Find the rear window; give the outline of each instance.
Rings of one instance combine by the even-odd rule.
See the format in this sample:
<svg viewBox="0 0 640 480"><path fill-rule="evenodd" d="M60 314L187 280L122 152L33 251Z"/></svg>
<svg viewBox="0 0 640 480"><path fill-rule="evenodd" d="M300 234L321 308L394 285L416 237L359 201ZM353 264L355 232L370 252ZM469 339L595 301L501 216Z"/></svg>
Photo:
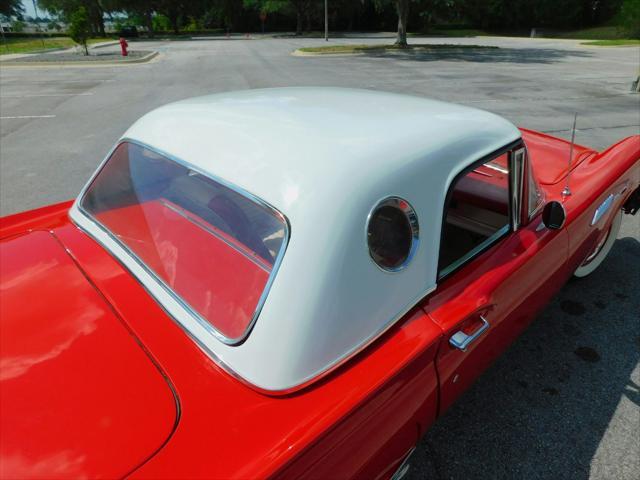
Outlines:
<svg viewBox="0 0 640 480"><path fill-rule="evenodd" d="M198 320L213 328L216 335L228 344L243 340L257 317L288 240L287 222L280 213L248 194L242 193L143 146L126 142L120 144L92 182L81 200L80 208L94 219L150 272L165 288L170 290Z"/></svg>

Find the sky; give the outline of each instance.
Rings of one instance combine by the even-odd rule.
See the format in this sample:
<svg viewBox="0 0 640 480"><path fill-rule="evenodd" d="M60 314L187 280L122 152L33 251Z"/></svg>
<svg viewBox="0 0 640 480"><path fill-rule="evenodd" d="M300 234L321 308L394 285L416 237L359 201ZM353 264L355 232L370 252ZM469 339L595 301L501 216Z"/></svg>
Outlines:
<svg viewBox="0 0 640 480"><path fill-rule="evenodd" d="M32 0L22 0L22 4L24 8L24 12L25 16L34 17L35 17L35 14ZM40 17L44 17L48 16L45 11L39 8L38 9L38 13Z"/></svg>

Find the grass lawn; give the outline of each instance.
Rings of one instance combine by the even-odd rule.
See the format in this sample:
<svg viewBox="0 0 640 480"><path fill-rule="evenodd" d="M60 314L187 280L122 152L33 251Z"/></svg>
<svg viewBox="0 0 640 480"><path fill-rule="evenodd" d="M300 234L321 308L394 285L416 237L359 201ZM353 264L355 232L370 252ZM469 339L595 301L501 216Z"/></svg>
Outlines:
<svg viewBox="0 0 640 480"><path fill-rule="evenodd" d="M0 55L6 54L25 53L50 49L67 48L74 46L76 44L68 37L45 37L43 38L8 38L0 42ZM111 38L93 38L88 40L89 44L107 41Z"/></svg>
<svg viewBox="0 0 640 480"><path fill-rule="evenodd" d="M543 28L537 29L539 38L551 38L570 39L604 41L601 43L587 43L591 45L613 46L626 45L637 45L640 41L637 39L630 39L627 32L615 26L610 25L570 31L555 31ZM469 37L482 36L504 36L529 37L528 32L498 31L488 31L476 29L448 29L445 27L436 27L426 35L429 36ZM416 33L415 36L421 36Z"/></svg>
<svg viewBox="0 0 640 480"><path fill-rule="evenodd" d="M410 45L404 48L391 44L369 45L334 45L318 47L304 47L297 50L302 53L325 54L353 54L369 52L402 51L421 51L425 52L434 51L445 49L497 49L498 47L489 46L471 45L436 44L430 45Z"/></svg>
<svg viewBox="0 0 640 480"><path fill-rule="evenodd" d="M585 42L580 43L583 45L606 46L640 46L640 39L612 39L610 40L597 40Z"/></svg>
<svg viewBox="0 0 640 480"><path fill-rule="evenodd" d="M437 28L437 27L427 33L426 32L426 36L434 36L457 37L466 37L485 36L496 35L495 33L491 33L483 30L475 29L457 29ZM408 34L412 37L414 35ZM421 35L416 35L417 36L423 36Z"/></svg>
<svg viewBox="0 0 640 480"><path fill-rule="evenodd" d="M572 39L597 40L604 40L627 39L628 37L624 31L615 26L602 26L600 27L596 27L578 30L564 32L560 32L555 34L549 34L550 37Z"/></svg>

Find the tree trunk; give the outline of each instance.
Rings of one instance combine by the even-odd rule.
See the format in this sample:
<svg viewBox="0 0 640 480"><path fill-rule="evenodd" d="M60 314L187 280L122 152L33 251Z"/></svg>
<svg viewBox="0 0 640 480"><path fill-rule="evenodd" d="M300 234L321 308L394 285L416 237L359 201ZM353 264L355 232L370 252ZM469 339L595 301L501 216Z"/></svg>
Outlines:
<svg viewBox="0 0 640 480"><path fill-rule="evenodd" d="M407 47L407 24L409 9L409 0L395 0L396 4L396 8L398 16L398 26L397 37L395 45L402 47Z"/></svg>
<svg viewBox="0 0 640 480"><path fill-rule="evenodd" d="M105 37L106 35L104 21L103 15L104 17L104 10L98 4L98 17L97 15L98 27L99 33L101 37Z"/></svg>
<svg viewBox="0 0 640 480"><path fill-rule="evenodd" d="M89 19L91 24L92 36L100 36L104 37L105 35L104 18L103 20L104 11L100 5L97 1L88 4L88 11Z"/></svg>
<svg viewBox="0 0 640 480"><path fill-rule="evenodd" d="M175 35L178 35L179 33L178 17L177 13L174 14L170 16L170 21L173 31Z"/></svg>
<svg viewBox="0 0 640 480"><path fill-rule="evenodd" d="M85 56L88 56L89 55L88 48L86 40L85 40L83 44L83 45L85 52Z"/></svg>
<svg viewBox="0 0 640 480"><path fill-rule="evenodd" d="M152 18L152 10L151 12L150 10L145 12L145 18L146 24L148 31L148 37L153 39L154 35L153 25Z"/></svg>
<svg viewBox="0 0 640 480"><path fill-rule="evenodd" d="M175 8L171 8L168 13L169 20L172 28L175 35L179 35L179 13L177 9Z"/></svg>
<svg viewBox="0 0 640 480"><path fill-rule="evenodd" d="M296 26L296 35L298 36L302 34L303 26L303 19L302 8L298 7L296 10L297 25Z"/></svg>

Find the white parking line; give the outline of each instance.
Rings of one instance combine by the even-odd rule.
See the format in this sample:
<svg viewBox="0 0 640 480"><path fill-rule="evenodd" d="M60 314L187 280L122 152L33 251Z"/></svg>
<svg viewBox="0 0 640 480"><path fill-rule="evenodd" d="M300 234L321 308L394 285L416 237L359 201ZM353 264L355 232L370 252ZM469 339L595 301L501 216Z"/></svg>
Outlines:
<svg viewBox="0 0 640 480"><path fill-rule="evenodd" d="M94 94L91 92L86 92L82 93L68 93L46 94L35 94L13 95L0 95L0 98L16 98L39 97L47 97L70 96L90 96Z"/></svg>
<svg viewBox="0 0 640 480"><path fill-rule="evenodd" d="M54 118L57 116L55 115L24 115L20 116L1 116L0 119L28 119L47 118Z"/></svg>
<svg viewBox="0 0 640 480"><path fill-rule="evenodd" d="M49 80L38 80L34 81L20 82L22 85L27 84L43 84L52 85L68 83L87 83L92 82L105 83L114 82L114 79L94 79L90 78L82 79L68 79L57 78Z"/></svg>

